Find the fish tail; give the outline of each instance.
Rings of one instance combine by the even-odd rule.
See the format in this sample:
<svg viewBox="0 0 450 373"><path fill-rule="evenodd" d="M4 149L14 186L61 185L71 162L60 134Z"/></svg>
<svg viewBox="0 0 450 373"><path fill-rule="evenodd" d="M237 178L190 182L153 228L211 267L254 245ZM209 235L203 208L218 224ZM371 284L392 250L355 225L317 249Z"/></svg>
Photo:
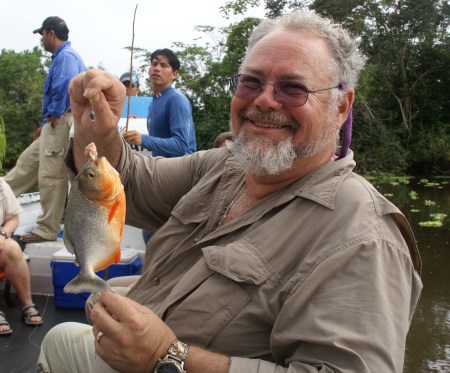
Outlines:
<svg viewBox="0 0 450 373"><path fill-rule="evenodd" d="M72 293L76 294L84 292L96 293L99 292L110 291L111 289L109 284L104 280L96 275L93 277L82 277L78 274L74 279L69 282L63 289L65 293Z"/></svg>

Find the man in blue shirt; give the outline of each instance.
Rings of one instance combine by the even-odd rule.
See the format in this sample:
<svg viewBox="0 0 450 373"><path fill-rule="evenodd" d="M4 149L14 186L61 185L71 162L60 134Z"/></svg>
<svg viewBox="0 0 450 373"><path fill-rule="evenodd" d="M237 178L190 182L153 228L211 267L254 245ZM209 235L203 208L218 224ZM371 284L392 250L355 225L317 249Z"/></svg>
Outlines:
<svg viewBox="0 0 450 373"><path fill-rule="evenodd" d="M35 139L29 147L21 154L14 167L4 178L8 183L16 196L26 192L37 183L39 188L42 212L37 218L36 226L32 232L21 236L21 240L27 243L49 241L55 241L60 230L60 223L63 216L68 184L63 160L68 144L70 128L73 124L73 119L70 109L70 101L68 91L68 86L71 79L78 74L86 70L83 60L73 48L68 40L69 30L65 21L59 17L53 16L45 19L41 27L32 32L41 34L41 43L45 50L52 53L52 61L43 88L43 104L42 109L43 121L35 134Z"/></svg>
<svg viewBox="0 0 450 373"><path fill-rule="evenodd" d="M186 154L190 154L196 151L196 141L192 116L192 108L190 103L186 96L172 86L179 73L180 63L175 53L169 49L158 49L151 54L151 64L149 70L149 76L152 87L153 99L147 117L147 126L149 135L143 135L136 130L129 131L124 134L124 139L131 145L135 145L142 146L152 152L152 156L175 157L182 156Z"/></svg>
<svg viewBox="0 0 450 373"><path fill-rule="evenodd" d="M151 56L151 62L149 70L149 77L152 87L153 99L148 111L147 124L149 135L144 135L135 130L127 131L123 137L130 145L140 146L152 152L152 157L160 156L168 158L182 156L196 151L196 142L191 104L184 94L175 89L172 85L179 73L180 61L172 50L166 48L154 51ZM153 232L143 230L143 237L146 244Z"/></svg>

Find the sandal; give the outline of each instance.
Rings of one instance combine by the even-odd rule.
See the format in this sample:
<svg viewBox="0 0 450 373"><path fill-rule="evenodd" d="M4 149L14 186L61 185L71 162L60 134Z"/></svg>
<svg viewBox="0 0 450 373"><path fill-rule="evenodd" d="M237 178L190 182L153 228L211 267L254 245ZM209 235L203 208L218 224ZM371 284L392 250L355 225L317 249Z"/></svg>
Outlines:
<svg viewBox="0 0 450 373"><path fill-rule="evenodd" d="M4 331L0 331L0 335L10 335L12 332L12 330L9 323L6 319L4 312L0 311L0 326L8 326L9 330Z"/></svg>
<svg viewBox="0 0 450 373"><path fill-rule="evenodd" d="M41 316L39 311L37 309L35 304L30 304L22 307L22 318L25 324L29 326L38 326L42 324L43 324L43 320ZM40 321L34 321L30 320L34 317L40 317Z"/></svg>

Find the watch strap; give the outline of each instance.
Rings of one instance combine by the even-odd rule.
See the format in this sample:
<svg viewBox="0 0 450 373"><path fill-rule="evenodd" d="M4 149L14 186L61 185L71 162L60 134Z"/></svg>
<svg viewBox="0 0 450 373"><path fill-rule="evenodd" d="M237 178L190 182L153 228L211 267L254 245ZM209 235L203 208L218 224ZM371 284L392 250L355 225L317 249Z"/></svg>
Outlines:
<svg viewBox="0 0 450 373"><path fill-rule="evenodd" d="M170 355L166 355L164 358L160 359L156 365L154 372L155 373L168 372L174 372L174 368L175 369L177 373L187 373L184 369L184 362Z"/></svg>

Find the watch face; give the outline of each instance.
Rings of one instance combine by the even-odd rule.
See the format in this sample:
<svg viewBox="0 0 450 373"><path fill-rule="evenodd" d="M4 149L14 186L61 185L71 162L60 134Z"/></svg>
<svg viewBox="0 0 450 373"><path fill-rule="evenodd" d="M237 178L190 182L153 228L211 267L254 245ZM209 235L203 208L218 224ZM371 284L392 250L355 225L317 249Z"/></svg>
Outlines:
<svg viewBox="0 0 450 373"><path fill-rule="evenodd" d="M180 370L175 366L171 364L162 364L164 365L160 365L157 371L159 373L180 373Z"/></svg>

